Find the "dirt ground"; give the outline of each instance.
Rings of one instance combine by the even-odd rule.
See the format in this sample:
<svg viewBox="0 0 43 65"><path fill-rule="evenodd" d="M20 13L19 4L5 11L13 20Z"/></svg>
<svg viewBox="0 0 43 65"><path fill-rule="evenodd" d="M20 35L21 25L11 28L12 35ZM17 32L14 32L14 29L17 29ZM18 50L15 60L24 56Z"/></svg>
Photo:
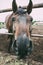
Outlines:
<svg viewBox="0 0 43 65"><path fill-rule="evenodd" d="M15 64L15 56L11 54L9 54L7 53L9 42L8 38L7 40L7 35L0 35L0 65L21 65L18 63ZM30 57L28 58L31 59L31 64L29 65L43 65L43 38L36 37L32 37L33 45L34 43L34 48L32 53ZM25 63L24 65L26 65Z"/></svg>

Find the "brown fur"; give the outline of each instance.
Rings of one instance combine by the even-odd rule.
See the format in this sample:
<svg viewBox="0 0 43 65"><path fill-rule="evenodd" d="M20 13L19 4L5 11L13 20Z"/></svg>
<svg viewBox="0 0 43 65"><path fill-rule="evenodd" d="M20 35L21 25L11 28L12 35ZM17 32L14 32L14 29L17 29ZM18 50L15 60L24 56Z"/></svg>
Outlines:
<svg viewBox="0 0 43 65"><path fill-rule="evenodd" d="M30 36L31 25L32 23L31 18L32 17L27 14L25 14L27 18L27 24L25 28L21 28L22 25L21 25L17 23L18 14L15 15L13 12L11 15L6 17L5 21L6 25L6 27L10 32L10 29L14 30L12 29L13 25L16 26L16 30L15 35L17 36L21 33L21 29L22 29L26 32L27 36ZM16 18L15 22L16 21L14 24L11 19L13 18L11 17L15 17ZM14 32L14 31L13 30L13 32Z"/></svg>

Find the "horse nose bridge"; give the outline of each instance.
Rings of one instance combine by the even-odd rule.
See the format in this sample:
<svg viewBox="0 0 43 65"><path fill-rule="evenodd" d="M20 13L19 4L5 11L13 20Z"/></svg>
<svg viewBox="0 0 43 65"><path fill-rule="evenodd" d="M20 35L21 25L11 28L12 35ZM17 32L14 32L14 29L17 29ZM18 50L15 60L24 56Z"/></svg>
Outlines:
<svg viewBox="0 0 43 65"><path fill-rule="evenodd" d="M25 33L24 35L20 35L17 39L18 42L21 43L25 43L29 42L29 39L26 35Z"/></svg>
<svg viewBox="0 0 43 65"><path fill-rule="evenodd" d="M28 51L28 47L30 43L28 37L26 36L19 36L16 42L16 44L18 48L18 53L19 55L24 57L25 56L27 55Z"/></svg>

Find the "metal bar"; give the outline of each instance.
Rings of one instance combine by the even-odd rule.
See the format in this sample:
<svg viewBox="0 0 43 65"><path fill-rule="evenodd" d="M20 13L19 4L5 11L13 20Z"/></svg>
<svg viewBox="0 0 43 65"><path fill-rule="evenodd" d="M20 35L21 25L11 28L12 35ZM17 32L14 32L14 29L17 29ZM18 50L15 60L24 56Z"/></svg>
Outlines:
<svg viewBox="0 0 43 65"><path fill-rule="evenodd" d="M43 3L39 4L37 4L33 5L33 10L35 8L39 8L43 7ZM0 10L0 13L9 12L13 10L10 8L8 9L6 9ZM25 9L28 7L25 6L21 8Z"/></svg>
<svg viewBox="0 0 43 65"><path fill-rule="evenodd" d="M43 7L43 3L39 4L36 4L32 7L35 8L42 8Z"/></svg>
<svg viewBox="0 0 43 65"><path fill-rule="evenodd" d="M0 10L0 13L9 12L13 11L12 10L11 8L7 9Z"/></svg>
<svg viewBox="0 0 43 65"><path fill-rule="evenodd" d="M37 34L31 34L31 37L43 37L43 35ZM0 34L5 35L13 35L13 33L0 33Z"/></svg>
<svg viewBox="0 0 43 65"><path fill-rule="evenodd" d="M33 9L36 8L43 8L43 3L39 3L41 4L35 4L33 5ZM28 6L25 6L21 8L25 9L28 8L26 7Z"/></svg>
<svg viewBox="0 0 43 65"><path fill-rule="evenodd" d="M13 35L13 33L0 33L1 36L1 34L4 35Z"/></svg>
<svg viewBox="0 0 43 65"><path fill-rule="evenodd" d="M31 37L43 37L43 35L39 34L31 34Z"/></svg>

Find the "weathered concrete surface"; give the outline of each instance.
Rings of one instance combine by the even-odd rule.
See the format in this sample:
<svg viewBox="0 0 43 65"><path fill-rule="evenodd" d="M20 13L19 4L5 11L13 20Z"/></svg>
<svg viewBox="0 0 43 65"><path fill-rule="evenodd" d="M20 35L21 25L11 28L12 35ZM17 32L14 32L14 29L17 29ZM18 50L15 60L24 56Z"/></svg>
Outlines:
<svg viewBox="0 0 43 65"><path fill-rule="evenodd" d="M38 25L32 25L32 33L39 34L43 34L43 25L42 24L40 25L36 24Z"/></svg>

